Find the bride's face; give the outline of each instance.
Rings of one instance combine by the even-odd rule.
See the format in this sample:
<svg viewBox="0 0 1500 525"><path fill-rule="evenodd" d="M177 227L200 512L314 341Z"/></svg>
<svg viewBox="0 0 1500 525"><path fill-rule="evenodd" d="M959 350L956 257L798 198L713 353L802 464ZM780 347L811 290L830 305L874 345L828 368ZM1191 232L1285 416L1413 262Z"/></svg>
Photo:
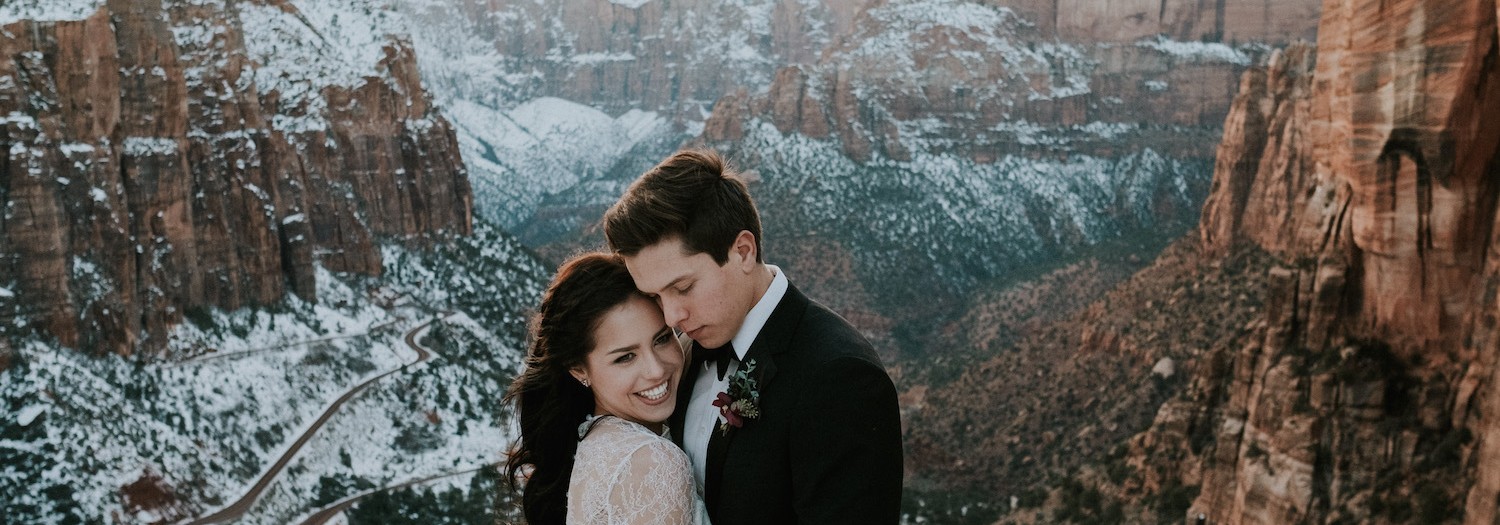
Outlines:
<svg viewBox="0 0 1500 525"><path fill-rule="evenodd" d="M594 333L595 346L587 356L583 367L572 371L575 378L588 381L594 396L597 414L608 414L639 423L657 431L674 410L677 387L683 363L683 351L674 333L666 324L660 309L647 298L633 296L605 314Z"/></svg>

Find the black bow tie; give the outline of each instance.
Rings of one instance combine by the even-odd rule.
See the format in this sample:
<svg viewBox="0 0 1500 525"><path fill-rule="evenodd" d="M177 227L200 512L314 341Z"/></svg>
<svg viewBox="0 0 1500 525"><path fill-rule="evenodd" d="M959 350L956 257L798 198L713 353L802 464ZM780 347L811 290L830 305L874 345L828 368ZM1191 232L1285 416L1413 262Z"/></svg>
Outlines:
<svg viewBox="0 0 1500 525"><path fill-rule="evenodd" d="M727 343L718 348L706 348L699 346L702 362L707 362L712 361L716 363L717 376L719 380L723 380L727 371L731 360L736 356L733 348L732 343Z"/></svg>

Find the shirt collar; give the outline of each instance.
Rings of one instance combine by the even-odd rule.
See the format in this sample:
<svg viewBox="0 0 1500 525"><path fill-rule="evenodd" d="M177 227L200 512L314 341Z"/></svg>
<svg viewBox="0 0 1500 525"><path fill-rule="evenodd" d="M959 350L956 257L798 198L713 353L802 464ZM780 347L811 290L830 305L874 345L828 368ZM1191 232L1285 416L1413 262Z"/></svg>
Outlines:
<svg viewBox="0 0 1500 525"><path fill-rule="evenodd" d="M750 311L747 315L739 330L732 340L733 346L737 359L743 361L750 347L787 291L789 283L782 270L778 266L766 264L774 273L773 280L762 297Z"/></svg>

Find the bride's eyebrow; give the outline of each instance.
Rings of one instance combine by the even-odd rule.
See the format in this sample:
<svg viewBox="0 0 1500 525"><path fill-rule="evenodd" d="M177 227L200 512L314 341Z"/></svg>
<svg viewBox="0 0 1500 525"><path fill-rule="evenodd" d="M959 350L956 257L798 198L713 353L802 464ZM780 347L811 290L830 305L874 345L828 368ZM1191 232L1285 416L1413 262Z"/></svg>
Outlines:
<svg viewBox="0 0 1500 525"><path fill-rule="evenodd" d="M633 344L607 351L605 355L610 355L629 351L633 351L639 348L639 343Z"/></svg>

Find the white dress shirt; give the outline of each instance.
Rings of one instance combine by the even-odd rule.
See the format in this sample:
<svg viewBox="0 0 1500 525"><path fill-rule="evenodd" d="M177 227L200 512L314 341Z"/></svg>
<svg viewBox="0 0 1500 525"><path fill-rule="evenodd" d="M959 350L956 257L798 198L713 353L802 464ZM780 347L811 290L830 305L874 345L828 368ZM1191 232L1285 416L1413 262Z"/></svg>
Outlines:
<svg viewBox="0 0 1500 525"><path fill-rule="evenodd" d="M765 265L774 272L773 280L764 294L747 315L740 328L731 341L735 353L724 379L718 379L715 361L707 361L698 373L686 410L683 433L683 444L692 464L695 478L701 488L705 486L707 449L710 438L724 419L720 414L720 408L712 405L718 394L727 390L729 378L734 374L761 330L788 289L788 281L779 267L772 265Z"/></svg>

